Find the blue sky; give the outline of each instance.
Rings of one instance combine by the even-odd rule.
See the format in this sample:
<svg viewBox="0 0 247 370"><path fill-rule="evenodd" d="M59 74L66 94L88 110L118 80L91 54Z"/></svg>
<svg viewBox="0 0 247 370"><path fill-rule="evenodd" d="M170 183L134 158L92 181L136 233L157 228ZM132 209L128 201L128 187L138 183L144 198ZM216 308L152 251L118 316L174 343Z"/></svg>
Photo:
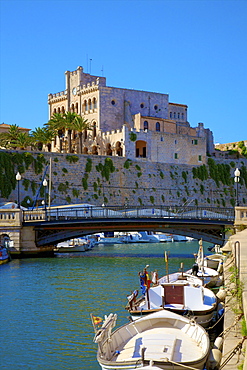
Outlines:
<svg viewBox="0 0 247 370"><path fill-rule="evenodd" d="M162 0L86 1L36 0L24 1L0 0L1 14L0 123L4 122L32 129L43 126L48 120L47 95L65 90L65 70L75 70L80 64L86 72L106 77L108 86L128 88L169 94L169 101L188 105L188 120L193 128L200 122L213 131L215 143L224 143L243 140L247 140L247 122L246 118L247 96L247 0L192 0Z"/></svg>

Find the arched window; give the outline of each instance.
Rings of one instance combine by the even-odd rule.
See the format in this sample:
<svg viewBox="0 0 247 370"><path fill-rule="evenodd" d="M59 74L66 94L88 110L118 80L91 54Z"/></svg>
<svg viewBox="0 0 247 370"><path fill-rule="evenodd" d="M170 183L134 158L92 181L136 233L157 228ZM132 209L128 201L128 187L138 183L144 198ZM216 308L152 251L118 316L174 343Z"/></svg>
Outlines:
<svg viewBox="0 0 247 370"><path fill-rule="evenodd" d="M54 108L53 113L54 114L56 114L56 108Z"/></svg>
<svg viewBox="0 0 247 370"><path fill-rule="evenodd" d="M112 152L111 145L109 142L106 147L106 155L112 156Z"/></svg>
<svg viewBox="0 0 247 370"><path fill-rule="evenodd" d="M72 104L71 108L71 112L74 112L75 111L74 104Z"/></svg>
<svg viewBox="0 0 247 370"><path fill-rule="evenodd" d="M60 106L58 109L58 113L60 113Z"/></svg>
<svg viewBox="0 0 247 370"><path fill-rule="evenodd" d="M184 120L184 113L182 113L182 120Z"/></svg>
<svg viewBox="0 0 247 370"><path fill-rule="evenodd" d="M78 114L78 103L76 103L76 105L75 109L77 114Z"/></svg>
<svg viewBox="0 0 247 370"><path fill-rule="evenodd" d="M136 146L136 157L145 158L147 157L147 143L145 141L139 140L135 142Z"/></svg>
<svg viewBox="0 0 247 370"><path fill-rule="evenodd" d="M98 155L98 150L96 145L92 147L92 154L94 155Z"/></svg>
<svg viewBox="0 0 247 370"><path fill-rule="evenodd" d="M94 122L93 125L93 138L97 137L96 136L96 122Z"/></svg>
<svg viewBox="0 0 247 370"><path fill-rule="evenodd" d="M148 121L144 121L144 131L147 131L148 129Z"/></svg>
<svg viewBox="0 0 247 370"><path fill-rule="evenodd" d="M172 112L170 112L170 119L172 119Z"/></svg>
<svg viewBox="0 0 247 370"><path fill-rule="evenodd" d="M156 122L156 131L160 132L160 123L158 122Z"/></svg>
<svg viewBox="0 0 247 370"><path fill-rule="evenodd" d="M92 101L93 100L89 99L89 110L92 110Z"/></svg>
<svg viewBox="0 0 247 370"><path fill-rule="evenodd" d="M116 153L118 156L122 156L123 154L123 150L121 146L121 142L118 141L116 144Z"/></svg>
<svg viewBox="0 0 247 370"><path fill-rule="evenodd" d="M86 99L84 102L84 112L88 111L88 104Z"/></svg>
<svg viewBox="0 0 247 370"><path fill-rule="evenodd" d="M83 149L83 154L88 154L88 149L89 148L85 147Z"/></svg>
<svg viewBox="0 0 247 370"><path fill-rule="evenodd" d="M87 137L87 130L85 128L84 133L84 141L86 141Z"/></svg>
<svg viewBox="0 0 247 370"><path fill-rule="evenodd" d="M62 110L63 115L65 113L65 109L63 105L62 108L61 107Z"/></svg>
<svg viewBox="0 0 247 370"><path fill-rule="evenodd" d="M174 120L176 117L176 112L174 112L174 115L173 113L174 116Z"/></svg>
<svg viewBox="0 0 247 370"><path fill-rule="evenodd" d="M93 98L93 109L97 109L97 102L96 98Z"/></svg>

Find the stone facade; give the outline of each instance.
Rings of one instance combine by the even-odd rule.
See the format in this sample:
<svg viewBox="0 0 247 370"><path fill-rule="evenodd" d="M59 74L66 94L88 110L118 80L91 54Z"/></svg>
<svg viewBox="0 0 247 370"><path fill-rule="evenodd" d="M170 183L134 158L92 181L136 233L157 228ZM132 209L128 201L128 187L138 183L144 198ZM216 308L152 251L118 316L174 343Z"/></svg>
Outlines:
<svg viewBox="0 0 247 370"><path fill-rule="evenodd" d="M44 153L46 161L40 174L36 174L33 164L22 175L22 179L20 183L20 200L30 199L29 206L33 204L39 188L42 184L43 175L47 164L51 163L51 168L45 173L48 184L46 195L48 195L48 189L51 188L51 205L88 203L96 205L120 206L127 205L148 205L180 206L184 204L197 205L203 207L233 207L235 200L234 170L238 166L242 176L246 173L247 159L227 160L215 160L215 172L217 165L222 172L222 166L226 166L231 182L223 181L224 174L219 174L216 180L209 176L205 179L200 179L195 173L196 168L203 170L203 166L183 165L177 165L158 162L153 162L139 158L131 159L118 156L103 156L50 153ZM239 187L239 201L241 205L247 204L247 191L243 176ZM17 202L17 186L12 192L8 199L0 198L0 202L9 201ZM44 197L44 190L38 195L39 205ZM206 165L208 174L210 173L210 167ZM34 157L40 153L32 153ZM34 192L32 185L36 184ZM76 160L71 162L70 157ZM49 182L51 179L51 187Z"/></svg>
<svg viewBox="0 0 247 370"><path fill-rule="evenodd" d="M199 165L206 162L206 155L214 153L213 134L209 129L205 129L203 123L199 123L198 127L192 128L187 119L187 105L171 103L167 94L112 87L107 86L105 78L84 73L82 67L78 67L76 71L66 71L66 89L61 92L48 95L49 113L49 119L55 113L60 113L68 111L73 111L85 118L90 122L92 129L84 134L83 154L92 154L118 156L122 156L133 159L138 158L146 161L166 163ZM78 139L75 131L73 135L74 140L73 152L78 153ZM52 151L59 151L59 143L57 139L53 144ZM67 138L66 133L63 139L63 147L66 152Z"/></svg>

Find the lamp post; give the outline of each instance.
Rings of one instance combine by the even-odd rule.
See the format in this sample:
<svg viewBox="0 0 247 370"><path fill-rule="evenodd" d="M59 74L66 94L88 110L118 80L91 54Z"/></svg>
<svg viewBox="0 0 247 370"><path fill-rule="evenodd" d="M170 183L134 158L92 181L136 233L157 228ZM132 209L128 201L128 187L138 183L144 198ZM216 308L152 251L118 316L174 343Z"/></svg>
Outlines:
<svg viewBox="0 0 247 370"><path fill-rule="evenodd" d="M46 191L48 183L47 182L46 177L43 181L44 191L44 201L45 215L45 220L47 219L47 215L46 204Z"/></svg>
<svg viewBox="0 0 247 370"><path fill-rule="evenodd" d="M234 173L234 181L236 184L236 202L235 206L239 206L238 193L238 184L240 180L240 171L237 167Z"/></svg>
<svg viewBox="0 0 247 370"><path fill-rule="evenodd" d="M20 184L19 186L21 178L21 175L18 171L16 175L17 185L17 202L19 210L20 208Z"/></svg>

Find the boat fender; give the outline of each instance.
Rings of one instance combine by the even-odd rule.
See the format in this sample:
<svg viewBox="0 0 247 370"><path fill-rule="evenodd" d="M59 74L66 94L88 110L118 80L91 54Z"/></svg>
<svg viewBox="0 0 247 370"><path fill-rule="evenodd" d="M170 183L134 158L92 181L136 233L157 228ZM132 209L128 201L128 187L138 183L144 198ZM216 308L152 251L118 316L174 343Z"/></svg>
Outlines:
<svg viewBox="0 0 247 370"><path fill-rule="evenodd" d="M206 368L208 369L206 370L218 370L220 366L220 364L222 357L222 353L219 349L215 348L214 348L212 349L211 349L207 362Z"/></svg>
<svg viewBox="0 0 247 370"><path fill-rule="evenodd" d="M222 261L218 263L218 265L217 272L222 273L223 271L223 262Z"/></svg>
<svg viewBox="0 0 247 370"><path fill-rule="evenodd" d="M215 285L216 287L220 287L223 283L223 277L221 276L220 275Z"/></svg>
<svg viewBox="0 0 247 370"><path fill-rule="evenodd" d="M216 296L219 302L221 302L225 300L227 293L225 289L221 289L217 292Z"/></svg>
<svg viewBox="0 0 247 370"><path fill-rule="evenodd" d="M218 350L222 351L223 343L223 339L222 337L218 337L215 339L214 346L213 348L220 349Z"/></svg>

